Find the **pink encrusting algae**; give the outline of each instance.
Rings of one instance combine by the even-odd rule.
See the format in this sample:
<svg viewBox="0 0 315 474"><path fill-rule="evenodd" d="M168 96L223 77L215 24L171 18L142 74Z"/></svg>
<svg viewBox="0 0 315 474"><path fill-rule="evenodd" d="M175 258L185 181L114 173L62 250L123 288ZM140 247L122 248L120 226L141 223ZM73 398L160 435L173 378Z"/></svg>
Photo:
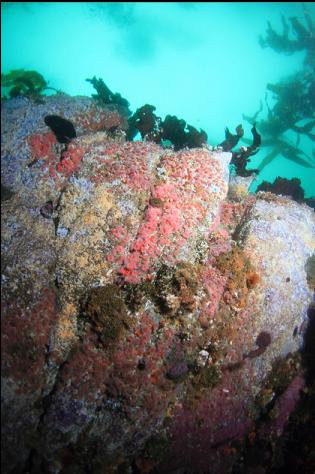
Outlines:
<svg viewBox="0 0 315 474"><path fill-rule="evenodd" d="M47 347L49 343L50 334L58 316L56 305L56 295L54 290L50 288L43 288L38 300L24 311L19 307L17 302L3 304L1 311L2 316L1 321L2 345L1 343L2 359L2 368L3 374L8 373L12 379L17 381L19 393L26 393L42 389L47 381L45 354L40 348ZM32 375L31 379L29 376L30 372Z"/></svg>
<svg viewBox="0 0 315 474"><path fill-rule="evenodd" d="M221 299L226 285L227 279L217 268L208 265L203 269L202 276L202 282L204 287L207 291L207 297L204 301L202 307L203 317L212 318L215 314L218 309L219 305Z"/></svg>
<svg viewBox="0 0 315 474"><path fill-rule="evenodd" d="M128 400L128 407L126 407L129 416L137 423L146 423L145 419L148 413L157 420L166 409L167 405L167 401L175 388L173 384L165 378L165 360L170 348L174 343L174 331L170 328L165 328L159 331L159 337L157 337L158 325L147 313L141 313L137 323L126 337L125 344L122 343L112 355L112 365L108 375L108 386L111 391L118 392ZM139 396L143 386L146 386L145 396ZM140 360L143 364L143 369L139 370L138 365ZM119 378L116 374L120 374Z"/></svg>
<svg viewBox="0 0 315 474"><path fill-rule="evenodd" d="M74 351L60 373L59 386L64 394L71 392L77 403L101 403L106 392L109 399L124 399L123 407L129 418L137 425L150 425L153 419L158 420L166 409L168 401L172 394L175 396L175 385L165 378L165 360L174 339L174 331L168 327L160 331L157 339L158 324L146 313L140 313L137 321L130 329L109 351L96 349L97 337L93 332L86 332L84 342L79 350ZM143 369L139 370L139 361L143 362Z"/></svg>
<svg viewBox="0 0 315 474"><path fill-rule="evenodd" d="M63 153L62 158L58 164L57 163L56 169L59 173L66 177L71 176L75 171L79 170L81 163L83 157L85 152L84 148L80 147L75 144L69 144L67 151Z"/></svg>
<svg viewBox="0 0 315 474"><path fill-rule="evenodd" d="M30 147L33 161L40 161L40 171L42 179L46 180L51 179L53 180L56 188L59 189L72 174L80 169L82 159L86 150L81 146L74 142L69 144L66 151L58 153L56 149L57 141L54 134L50 132L30 135L28 138L28 143Z"/></svg>
<svg viewBox="0 0 315 474"><path fill-rule="evenodd" d="M78 112L74 115L73 120L75 124L78 131L82 130L86 133L87 131L91 132L95 132L107 130L120 127L125 128L127 125L127 120L123 117L116 111L104 110L102 111L100 107L92 106L89 111L85 110L84 112Z"/></svg>
<svg viewBox="0 0 315 474"><path fill-rule="evenodd" d="M33 158L38 160L43 159L49 156L52 152L52 145L56 144L57 142L55 135L51 132L44 133L39 133L28 136L28 142L31 148Z"/></svg>
<svg viewBox="0 0 315 474"><path fill-rule="evenodd" d="M151 160L156 161L161 151L158 146L149 143L137 142L132 142L120 143L109 139L103 142L93 157L93 173L90 181L97 183L118 181L120 186L123 185L128 189L137 192L149 190L153 183L152 166Z"/></svg>
<svg viewBox="0 0 315 474"><path fill-rule="evenodd" d="M222 178L222 168L218 161L214 159L208 151L204 150L193 151L191 150L178 153L165 154L158 165L163 169L168 182L159 181L152 189L151 195L153 204L149 204L145 214L145 220L140 226L137 235L119 272L128 283L137 283L144 279L153 277L149 274L154 270L154 266L162 261L169 264L173 264L177 261L179 252L187 241L203 233L202 237L207 238L211 223L211 215L209 218L209 203L218 201L223 198L227 190L226 182ZM159 201L159 206L154 205L154 199Z"/></svg>
<svg viewBox="0 0 315 474"><path fill-rule="evenodd" d="M306 383L300 365L292 366L289 382L281 365L281 392L274 382L275 365L287 349L297 351L301 346L301 327L311 295L305 277L305 262L313 252L314 217L307 208L287 199L262 195L243 197L228 195L230 154L203 148L174 151L149 142L126 142L122 129L127 118L105 107L95 111L91 101L60 96L46 99L43 107L19 100L6 113L6 145L3 153L4 177L13 194L3 202L3 348L4 401L8 415L4 428L10 471L23 472L31 466L53 472L125 472L136 469L140 472L210 472L218 474L244 469L235 460L235 453L241 457L243 437L250 431L271 443L283 432ZM78 136L65 146L42 125L44 114L60 113L73 123ZM290 247L297 251L299 259L290 258ZM26 111L32 120L25 122Z"/></svg>

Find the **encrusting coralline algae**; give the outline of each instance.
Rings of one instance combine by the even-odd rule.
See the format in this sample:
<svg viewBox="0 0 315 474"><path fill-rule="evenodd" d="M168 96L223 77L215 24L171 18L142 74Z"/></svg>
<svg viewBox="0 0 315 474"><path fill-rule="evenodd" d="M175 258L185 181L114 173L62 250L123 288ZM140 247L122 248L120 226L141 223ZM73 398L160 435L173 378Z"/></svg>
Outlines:
<svg viewBox="0 0 315 474"><path fill-rule="evenodd" d="M3 425L5 457L3 472L24 472L27 466L56 473L84 472L87 465L92 473L131 472L131 464L141 472L165 472L217 473L230 472L241 451L241 442L254 436L275 441L281 434L305 384L304 374L298 354L306 328L307 309L312 299L312 288L305 267L314 252L315 220L313 210L288 198L262 193L253 195L229 193L229 154L211 150L207 147L172 151L150 142L126 142L123 133L127 123L113 107L98 109L91 99L54 96L35 106L27 99L12 99L3 103L2 183L11 191L2 203L2 294L3 408L6 414ZM57 114L72 122L77 134L65 150L45 124L44 116ZM280 364L287 378L279 391L269 377ZM260 419L269 410L267 400L272 400L274 411L268 422L261 424ZM108 131L117 128L114 135Z"/></svg>

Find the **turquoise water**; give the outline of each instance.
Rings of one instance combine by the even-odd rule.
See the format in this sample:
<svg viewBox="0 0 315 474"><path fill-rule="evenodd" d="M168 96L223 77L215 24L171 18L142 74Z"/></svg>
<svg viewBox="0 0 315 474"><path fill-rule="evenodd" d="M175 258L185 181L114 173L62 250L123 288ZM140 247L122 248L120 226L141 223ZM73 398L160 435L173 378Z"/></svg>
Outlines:
<svg viewBox="0 0 315 474"><path fill-rule="evenodd" d="M251 138L249 125L241 115L253 116L263 100L263 109L257 121L267 116L265 97L267 83L274 83L303 69L304 51L288 55L278 53L270 48L263 49L259 44L259 35L265 37L268 20L276 31L282 32L281 14L288 18L296 15L304 23L303 5L315 20L315 3L187 3L174 2L170 3L87 3L2 2L2 72L19 69L37 70L49 81L49 85L72 95L90 95L95 92L91 85L84 80L93 76L101 77L113 92L118 92L128 99L132 112L146 103L155 105L157 115L163 117L167 114L176 115L195 127L204 129L208 135L208 143L215 145L223 141L226 125L233 131L238 124L242 122L245 132L245 138ZM279 154L274 160L261 171L255 185L264 180L272 181L278 176L289 178L298 177L302 182L307 198L315 194L315 168L303 166ZM302 135L299 145L309 163L314 163L314 142ZM252 158L250 168L256 168L268 153L269 149L263 146L259 153ZM296 132L291 132L286 137L293 146L296 142ZM273 105L272 92L267 94L268 104Z"/></svg>

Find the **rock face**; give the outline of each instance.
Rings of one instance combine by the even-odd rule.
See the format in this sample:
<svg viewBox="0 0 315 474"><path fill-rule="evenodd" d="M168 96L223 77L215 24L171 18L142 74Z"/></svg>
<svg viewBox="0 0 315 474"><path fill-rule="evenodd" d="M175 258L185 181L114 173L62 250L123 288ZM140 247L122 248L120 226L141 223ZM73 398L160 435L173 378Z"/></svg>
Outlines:
<svg viewBox="0 0 315 474"><path fill-rule="evenodd" d="M278 419L260 430L262 437L279 435L305 384L297 353L302 343L312 291L305 267L314 251L315 220L312 210L289 199L264 193L228 198L230 153L211 152L207 147L175 152L147 142L125 142L123 130L128 126L120 110L100 108L89 98L47 97L44 104L35 104L25 99L12 99L3 103L2 196L2 279L3 473L62 473L161 472L228 473L239 453L231 444L252 430L272 398L280 406ZM73 124L77 135L67 146L60 144L44 122L45 115L61 115ZM286 381L278 391L269 377L278 371L286 375Z"/></svg>

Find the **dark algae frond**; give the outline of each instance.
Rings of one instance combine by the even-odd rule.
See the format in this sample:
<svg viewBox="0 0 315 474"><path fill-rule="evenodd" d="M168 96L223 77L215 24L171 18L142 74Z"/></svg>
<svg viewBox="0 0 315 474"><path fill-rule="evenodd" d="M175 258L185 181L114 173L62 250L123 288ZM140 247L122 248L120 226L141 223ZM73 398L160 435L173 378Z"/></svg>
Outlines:
<svg viewBox="0 0 315 474"><path fill-rule="evenodd" d="M283 53L290 55L298 51L306 50L307 54L304 62L311 65L314 67L315 45L315 26L308 11L304 8L305 21L306 25L305 25L296 17L291 17L288 22L286 18L282 15L282 24L283 30L281 34L274 30L270 22L268 22L268 27L265 38L260 37L260 45L264 48L268 46L275 50L276 52Z"/></svg>
<svg viewBox="0 0 315 474"><path fill-rule="evenodd" d="M240 139L244 134L244 131L241 124L236 127L236 133L235 135L230 132L228 127L226 127L225 132L225 139L220 145L223 149L223 151L229 151L236 146Z"/></svg>
<svg viewBox="0 0 315 474"><path fill-rule="evenodd" d="M19 69L17 70L13 70L8 73L1 73L1 87L8 89L9 98L12 98L22 96L32 99L36 102L41 103L42 101L41 97L45 95L43 91L51 90L58 94L64 94L63 92L47 85L49 84L40 73L34 70L29 70ZM6 99L5 94L2 98Z"/></svg>
<svg viewBox="0 0 315 474"><path fill-rule="evenodd" d="M254 155L258 153L261 142L261 137L256 128L256 123L254 123L251 131L253 138L251 145L247 147L243 146L237 151L232 151L233 148L238 144L239 140L244 136L244 132L243 128L241 124L236 127L236 134L232 134L226 126L225 133L225 140L218 146L222 147L223 151L231 151L232 153L232 158L230 164L235 167L235 171L238 176L245 177L251 176L253 173L258 174L260 170L256 169L246 169L247 164L251 161L249 157Z"/></svg>
<svg viewBox="0 0 315 474"><path fill-rule="evenodd" d="M295 17L287 19L282 17L283 32L279 33L275 31L269 21L265 38L260 37L260 44L263 48L269 47L278 53L289 55L303 51L305 52L304 64L301 70L277 83L267 84L266 89L265 103L267 110L267 118L259 121L258 126L264 138L263 147L271 147L259 166L259 170L262 170L280 155L289 160L301 166L308 168L315 168L314 156L308 155L300 146L301 135L315 142L315 80L314 76L315 70L315 27L305 5L304 8L304 22ZM253 124L263 109L262 101L259 110L251 117L243 115L244 119ZM296 132L296 142L291 144L285 134L289 131ZM269 95L272 95L273 105L269 104Z"/></svg>
<svg viewBox="0 0 315 474"><path fill-rule="evenodd" d="M123 107L127 109L130 115L129 107L129 103L126 99L122 97L120 93L113 93L107 86L102 78L97 79L95 75L92 79L86 79L86 81L91 83L95 90L96 90L97 94L93 94L92 97L96 99L100 103L104 105L115 104Z"/></svg>
<svg viewBox="0 0 315 474"><path fill-rule="evenodd" d="M127 139L132 140L139 131L143 140L145 138L158 143L159 143L161 139L161 134L160 130L161 126L161 119L153 112L157 109L152 105L146 104L141 107L130 117L129 121L129 129L127 135Z"/></svg>
<svg viewBox="0 0 315 474"><path fill-rule="evenodd" d="M20 70L13 70L6 74L1 74L1 83L2 87L10 87L9 94L10 98L19 96L24 95L37 94L41 94L47 86L47 82L41 74L36 71L30 70L18 69Z"/></svg>
<svg viewBox="0 0 315 474"><path fill-rule="evenodd" d="M162 131L161 138L164 140L169 140L174 146L175 151L185 147L192 148L200 147L207 142L207 135L205 131L201 130L199 131L194 127L186 123L184 119L179 119L175 116L167 115L162 123Z"/></svg>
<svg viewBox="0 0 315 474"><path fill-rule="evenodd" d="M286 196L291 196L293 200L297 201L299 203L305 203L311 207L315 209L315 198L304 198L304 190L301 186L301 181L297 178L292 178L291 180L281 177L277 177L273 183L268 182L264 180L257 188L257 192L259 191L270 192L274 194Z"/></svg>
<svg viewBox="0 0 315 474"><path fill-rule="evenodd" d="M139 108L132 115L129 106L129 102L118 93L113 93L105 83L103 79L94 77L85 80L92 84L97 93L91 96L102 105L114 105L118 107L123 114L129 117L128 122L129 127L127 133L127 139L132 141L139 132L142 139L160 144L164 146L167 142L173 146L175 151L185 148L193 148L200 147L207 142L207 133L203 130L198 130L184 120L171 115L167 115L164 120L155 114L156 107L150 104L146 104Z"/></svg>
<svg viewBox="0 0 315 474"><path fill-rule="evenodd" d="M76 137L76 132L74 127L72 123L68 120L56 115L47 115L44 120L46 125L50 127L50 128L54 133L59 143L70 143L71 139Z"/></svg>
<svg viewBox="0 0 315 474"><path fill-rule="evenodd" d="M155 114L156 107L150 104L146 104L139 108L129 119L129 128L127 136L129 140L132 140L139 131L142 139L155 142L163 145L165 142L170 142L176 151L186 147L189 148L193 148L200 147L207 142L207 135L205 131L201 130L199 131L194 127L186 123L186 121L175 116L167 115L164 120Z"/></svg>

